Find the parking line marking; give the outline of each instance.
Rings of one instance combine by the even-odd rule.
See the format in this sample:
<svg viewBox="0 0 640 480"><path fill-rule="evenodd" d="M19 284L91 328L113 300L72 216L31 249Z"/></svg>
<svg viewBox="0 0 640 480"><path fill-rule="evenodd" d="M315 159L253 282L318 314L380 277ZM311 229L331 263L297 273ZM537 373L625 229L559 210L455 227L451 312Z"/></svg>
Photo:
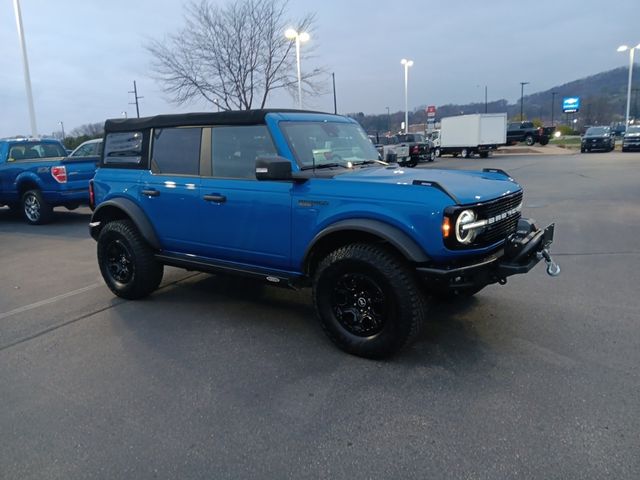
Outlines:
<svg viewBox="0 0 640 480"><path fill-rule="evenodd" d="M83 293L96 288L102 285L101 283L94 283L76 290L75 290L46 299L21 307L15 309L4 313L0 313L0 320L7 318L11 316L25 312L46 305L50 304L69 297Z"/></svg>

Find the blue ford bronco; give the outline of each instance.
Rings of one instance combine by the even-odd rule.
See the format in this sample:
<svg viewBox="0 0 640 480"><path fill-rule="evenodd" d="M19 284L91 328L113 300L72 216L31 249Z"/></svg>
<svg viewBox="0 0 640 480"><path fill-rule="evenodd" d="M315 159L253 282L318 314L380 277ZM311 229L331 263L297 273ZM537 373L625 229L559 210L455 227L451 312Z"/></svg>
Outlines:
<svg viewBox="0 0 640 480"><path fill-rule="evenodd" d="M134 300L148 295L160 285L165 265L206 272L244 275L292 288L312 287L316 311L324 331L339 348L356 355L377 358L393 354L415 338L427 313L427 298L470 296L491 283L506 283L507 276L528 272L543 258L551 275L560 272L549 253L555 227L538 229L532 221L521 218L523 191L503 170L466 171L407 169L384 163L360 126L352 119L331 114L286 110L247 111L161 115L147 118L106 120L102 161L90 188L95 207L89 231L97 243L98 264L106 284L118 296Z"/></svg>
<svg viewBox="0 0 640 480"><path fill-rule="evenodd" d="M89 182L95 173L98 157L67 157L67 153L60 141L53 139L37 139L24 138L20 139L0 139L0 205L7 205L13 210L22 214L28 223L36 225L46 223L51 220L54 206L63 206L71 210L89 203Z"/></svg>

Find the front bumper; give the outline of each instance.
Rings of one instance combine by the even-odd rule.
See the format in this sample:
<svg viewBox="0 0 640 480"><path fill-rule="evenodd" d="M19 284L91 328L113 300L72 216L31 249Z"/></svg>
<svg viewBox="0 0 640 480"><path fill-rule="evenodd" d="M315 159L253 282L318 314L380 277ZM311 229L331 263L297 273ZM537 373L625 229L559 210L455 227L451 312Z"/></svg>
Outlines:
<svg viewBox="0 0 640 480"><path fill-rule="evenodd" d="M558 275L560 270L551 257L549 252L554 236L555 225L551 224L544 229L538 229L532 220L521 219L516 233L510 235L506 240L503 248L487 257L467 264L451 266L425 266L417 267L417 273L426 283L429 287L440 290L455 289L482 286L494 283L504 284L510 275L527 273L543 259L547 264L547 273L552 276Z"/></svg>

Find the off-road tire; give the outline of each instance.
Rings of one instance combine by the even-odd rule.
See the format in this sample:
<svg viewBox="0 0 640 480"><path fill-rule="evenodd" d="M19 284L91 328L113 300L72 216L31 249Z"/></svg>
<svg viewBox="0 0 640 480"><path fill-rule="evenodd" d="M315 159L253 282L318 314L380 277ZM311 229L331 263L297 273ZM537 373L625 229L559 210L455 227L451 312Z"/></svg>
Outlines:
<svg viewBox="0 0 640 480"><path fill-rule="evenodd" d="M412 271L405 260L382 246L370 244L351 244L339 248L328 254L318 265L313 282L313 301L322 327L329 339L345 352L367 358L382 358L392 355L411 343L416 337L425 318L427 309L426 297L419 287ZM379 312L379 323L372 326L368 315L376 316ZM370 312L357 316L352 314L355 309L367 310L368 305ZM344 314L346 308L351 308L351 312ZM353 290L346 288L342 286L352 286ZM370 290L374 290L373 300ZM372 328L367 329L367 321Z"/></svg>
<svg viewBox="0 0 640 480"><path fill-rule="evenodd" d="M138 299L147 296L158 288L163 276L163 265L154 258L153 251L130 220L120 220L107 223L100 232L97 243L97 254L99 267L106 284L115 295L128 299Z"/></svg>
<svg viewBox="0 0 640 480"><path fill-rule="evenodd" d="M48 204L39 190L33 189L25 192L21 198L21 208L22 214L26 222L32 225L40 225L45 224L51 221L53 216L53 208Z"/></svg>

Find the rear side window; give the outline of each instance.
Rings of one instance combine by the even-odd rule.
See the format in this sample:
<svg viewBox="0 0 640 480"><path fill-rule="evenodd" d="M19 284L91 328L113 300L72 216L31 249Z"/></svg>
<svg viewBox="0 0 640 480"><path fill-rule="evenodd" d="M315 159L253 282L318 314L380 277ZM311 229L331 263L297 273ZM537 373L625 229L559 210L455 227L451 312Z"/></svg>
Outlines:
<svg viewBox="0 0 640 480"><path fill-rule="evenodd" d="M153 133L153 139L151 169L153 173L160 174L199 175L199 169L202 128L188 127L186 128L173 128L155 129Z"/></svg>
<svg viewBox="0 0 640 480"><path fill-rule="evenodd" d="M127 132L125 133L111 133L107 134L104 147L104 165L119 165L139 165L142 158L143 136L142 132Z"/></svg>

